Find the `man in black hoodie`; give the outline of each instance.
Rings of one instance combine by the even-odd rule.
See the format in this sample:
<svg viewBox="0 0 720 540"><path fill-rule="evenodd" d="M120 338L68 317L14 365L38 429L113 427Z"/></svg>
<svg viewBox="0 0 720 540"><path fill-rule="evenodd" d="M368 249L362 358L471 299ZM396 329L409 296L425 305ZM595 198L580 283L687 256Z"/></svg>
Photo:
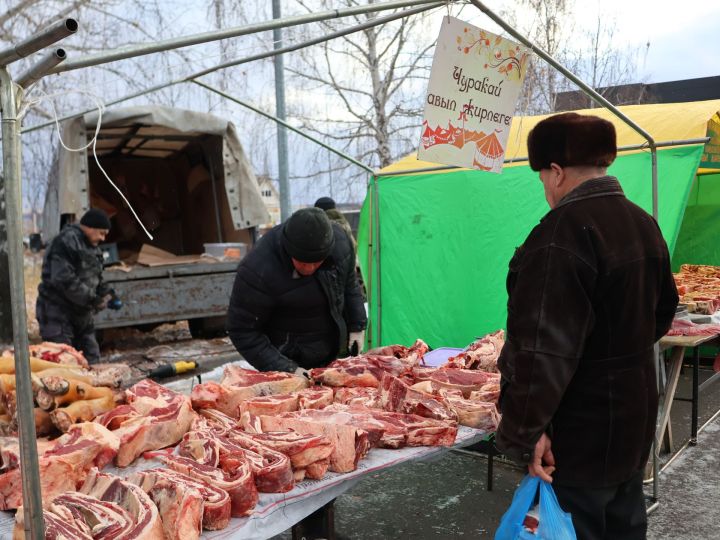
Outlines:
<svg viewBox="0 0 720 540"><path fill-rule="evenodd" d="M262 371L303 372L312 368L325 366L336 358L346 356L351 348L362 349L366 317L362 296L355 273L355 254L348 235L336 224L332 224L320 208L306 208L296 212L284 223L271 229L239 265L230 301L228 315L228 333L235 347L251 365Z"/></svg>

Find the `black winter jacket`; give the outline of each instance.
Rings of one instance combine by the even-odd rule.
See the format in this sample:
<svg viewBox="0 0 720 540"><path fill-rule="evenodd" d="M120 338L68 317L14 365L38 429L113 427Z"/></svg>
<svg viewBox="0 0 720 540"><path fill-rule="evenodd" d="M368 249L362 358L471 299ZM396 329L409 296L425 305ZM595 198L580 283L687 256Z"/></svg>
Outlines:
<svg viewBox="0 0 720 540"><path fill-rule="evenodd" d="M652 345L669 330L679 298L671 272L667 246L653 217L627 199L615 177L603 177L584 182L560 201L557 207L546 214L511 260L507 279L508 301L507 340L498 362L503 379L501 401L502 419L497 432L497 447L518 461L529 463L537 440L545 431L551 439L556 464L555 483L579 487L603 487L621 484L645 466L655 430L657 410L657 392Z"/></svg>
<svg viewBox="0 0 720 540"><path fill-rule="evenodd" d="M40 283L38 287L39 295L42 299L60 306L70 314L86 315L94 311L109 292L109 287L103 283L102 275L103 267L101 249L90 244L79 225L74 224L63 228L51 242L45 253Z"/></svg>
<svg viewBox="0 0 720 540"><path fill-rule="evenodd" d="M335 243L332 253L312 276L298 276L281 242L282 226L276 226L268 232L239 264L229 305L227 327L230 338L236 348L248 362L261 371L275 370L292 372L299 366L307 369L323 366L336 358L347 354L348 332L363 330L367 323L362 295L355 273L355 254L349 238L339 225L333 224Z"/></svg>

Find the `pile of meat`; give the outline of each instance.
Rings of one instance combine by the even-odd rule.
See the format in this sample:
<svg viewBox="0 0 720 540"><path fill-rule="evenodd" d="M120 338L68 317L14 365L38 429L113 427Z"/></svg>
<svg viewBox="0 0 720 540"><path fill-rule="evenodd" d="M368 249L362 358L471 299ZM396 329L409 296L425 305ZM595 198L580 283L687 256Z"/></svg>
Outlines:
<svg viewBox="0 0 720 540"><path fill-rule="evenodd" d="M670 336L711 336L720 334L720 324L698 324L686 319L674 319L671 327L667 334Z"/></svg>
<svg viewBox="0 0 720 540"><path fill-rule="evenodd" d="M495 366L502 344L502 334L497 332L472 343L465 352L438 369L422 365L428 346L419 339L412 347L397 346L385 347L360 356L336 360L325 368L311 370L311 380L294 374L248 370L232 365L226 367L221 381L195 385L189 398L145 379L113 398L120 403L96 416L93 422L69 423L66 434L53 441L39 440L39 447L45 521L51 538L100 538L197 539L203 530L222 530L231 518L251 515L261 493L285 493L304 479L322 479L328 471L343 473L354 471L372 447L395 449L410 446L451 446L455 441L459 424L492 431L499 421L496 405L500 381ZM22 503L17 438L0 438L0 510L15 509ZM122 469L140 458L157 460L157 466L120 476L99 472L110 461ZM22 512L16 514L16 537L22 537Z"/></svg>
<svg viewBox="0 0 720 540"><path fill-rule="evenodd" d="M687 305L688 311L705 314L713 314L720 309L720 267L705 265L682 264L679 273L674 274L674 277L681 303Z"/></svg>
<svg viewBox="0 0 720 540"><path fill-rule="evenodd" d="M30 366L35 409L36 435L41 436L50 435L57 431L65 432L75 423L93 420L96 416L115 407L117 400L121 397L115 390L123 381L127 370L120 367L90 368L81 352L68 345L45 342L41 344L30 346ZM0 433L4 435L17 434L15 359L11 349L0 354Z"/></svg>

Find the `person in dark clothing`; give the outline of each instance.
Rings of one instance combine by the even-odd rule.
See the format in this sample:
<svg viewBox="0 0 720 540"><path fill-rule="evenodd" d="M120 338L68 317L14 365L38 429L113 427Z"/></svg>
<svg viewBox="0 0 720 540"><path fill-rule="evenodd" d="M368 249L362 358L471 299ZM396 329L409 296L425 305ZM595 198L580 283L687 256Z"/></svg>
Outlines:
<svg viewBox="0 0 720 540"><path fill-rule="evenodd" d="M357 250L357 244L353 235L351 226L347 219L336 207L335 201L330 197L322 197L317 199L314 206L323 210L331 221L336 223L341 226L344 231L348 234L353 244L353 248Z"/></svg>
<svg viewBox="0 0 720 540"><path fill-rule="evenodd" d="M614 125L597 117L566 113L542 120L528 135L528 153L531 168L539 173L550 209L510 260L507 280L508 302L507 339L497 364L502 375L501 420L495 439L501 452L528 466L530 474L552 482L562 508L571 513L578 539L645 539L647 522L641 481L655 431L658 401L654 362L654 344L670 329L679 297L672 276L667 246L654 219L626 198L618 181L605 173L617 154Z"/></svg>
<svg viewBox="0 0 720 540"><path fill-rule="evenodd" d="M351 345L362 347L366 322L364 304L354 271L355 256L349 239L339 226L330 222L324 212L316 207L296 211L284 224L276 226L263 236L255 247L239 264L229 305L227 328L232 343L248 362L260 371L304 372L312 368L324 366L338 357L346 356Z"/></svg>
<svg viewBox="0 0 720 540"><path fill-rule="evenodd" d="M101 209L90 209L82 216L80 223L67 226L52 240L45 253L36 306L36 314L42 339L46 341L69 344L82 351L89 363L98 362L100 355L93 322L94 313L104 308L110 296L110 288L102 281L102 253L98 246L105 238L110 228L110 219Z"/></svg>

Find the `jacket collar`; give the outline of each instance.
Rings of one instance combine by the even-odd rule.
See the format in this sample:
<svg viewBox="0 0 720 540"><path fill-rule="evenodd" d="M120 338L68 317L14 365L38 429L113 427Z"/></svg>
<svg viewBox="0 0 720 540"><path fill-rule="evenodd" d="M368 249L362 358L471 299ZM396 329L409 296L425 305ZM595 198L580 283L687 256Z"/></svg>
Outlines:
<svg viewBox="0 0 720 540"><path fill-rule="evenodd" d="M591 179L584 182L563 197L555 208L558 208L567 204L578 201L592 198L608 196L625 196L620 184L616 178L612 176L604 176Z"/></svg>

